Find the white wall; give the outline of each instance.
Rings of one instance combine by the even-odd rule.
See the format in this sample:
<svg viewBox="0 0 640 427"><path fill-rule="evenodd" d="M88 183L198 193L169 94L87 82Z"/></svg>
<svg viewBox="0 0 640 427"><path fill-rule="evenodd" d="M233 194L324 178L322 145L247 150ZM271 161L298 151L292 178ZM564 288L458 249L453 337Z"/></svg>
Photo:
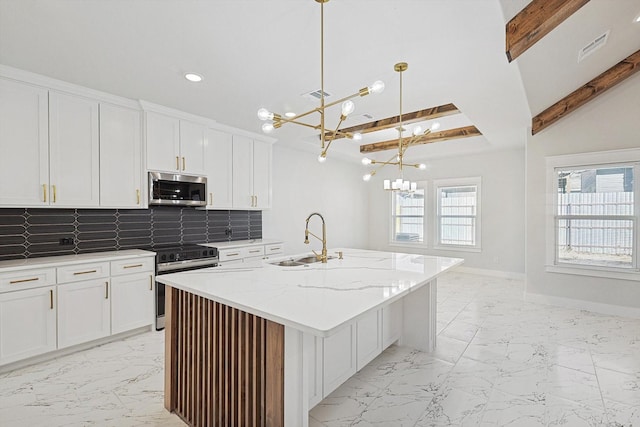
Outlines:
<svg viewBox="0 0 640 427"><path fill-rule="evenodd" d="M635 75L534 136L527 143L526 155L527 173L526 185L527 191L527 255L526 266L527 294L541 295L554 298L566 298L591 302L581 307L588 308L598 304L632 307L640 308L640 284L636 281L620 280L545 272L545 157L566 154L593 152L629 148L636 148L640 146L640 75Z"/></svg>
<svg viewBox="0 0 640 427"><path fill-rule="evenodd" d="M341 247L366 248L368 243L367 231L368 227L368 194L357 165L339 160L329 154L327 162L321 164L316 160L317 154L290 148L276 142L273 147L273 182L272 209L263 211L263 237L268 238L276 238L285 240L285 250L287 254L309 252L311 248L319 252L322 246L320 241L310 237L310 245L304 245L305 219L313 212L319 212L325 218L327 229L327 244L329 249ZM310 230L320 237L322 229L320 219L315 217L310 220Z"/></svg>
<svg viewBox="0 0 640 427"><path fill-rule="evenodd" d="M429 162L426 172L413 169L405 170L405 178L413 180L428 180L427 208L427 247L405 246L399 247L389 245L390 229L391 195L382 189L382 179L387 178L396 178L398 168L393 166L386 166L370 181L369 247L376 250L386 250L434 255L460 257L465 259L464 267L520 274L524 274L524 232L525 228L524 191L524 149L515 149L436 159ZM462 177L481 177L481 252L477 253L434 249L435 211L433 189L433 180Z"/></svg>

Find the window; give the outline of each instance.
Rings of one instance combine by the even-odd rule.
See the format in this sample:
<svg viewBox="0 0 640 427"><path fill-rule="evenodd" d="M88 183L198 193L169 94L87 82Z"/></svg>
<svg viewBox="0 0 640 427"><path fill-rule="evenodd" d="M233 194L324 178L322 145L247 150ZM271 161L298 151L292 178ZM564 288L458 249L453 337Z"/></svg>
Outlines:
<svg viewBox="0 0 640 427"><path fill-rule="evenodd" d="M616 269L631 269L636 268L634 249L636 222L634 198L634 177L637 166L631 163L628 164L600 165L584 167L555 168L555 178L557 195L555 199L555 265L565 264L602 267Z"/></svg>
<svg viewBox="0 0 640 427"><path fill-rule="evenodd" d="M435 182L436 208L436 247L444 248L469 249L480 249L480 178L466 178L453 180L443 180Z"/></svg>
<svg viewBox="0 0 640 427"><path fill-rule="evenodd" d="M425 196L424 189L419 189L412 193L396 192L392 192L392 225L391 229L392 233L391 239L393 243L413 243L422 244L424 241L424 222Z"/></svg>

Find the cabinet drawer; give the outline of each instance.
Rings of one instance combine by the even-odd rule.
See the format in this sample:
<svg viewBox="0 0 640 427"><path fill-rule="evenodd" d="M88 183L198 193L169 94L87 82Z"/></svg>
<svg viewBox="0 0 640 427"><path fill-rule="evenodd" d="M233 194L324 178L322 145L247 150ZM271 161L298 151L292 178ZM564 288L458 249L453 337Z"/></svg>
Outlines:
<svg viewBox="0 0 640 427"><path fill-rule="evenodd" d="M75 265L60 267L57 268L57 279L58 283L64 283L81 281L108 277L110 269L109 262L102 262L98 263L90 263Z"/></svg>
<svg viewBox="0 0 640 427"><path fill-rule="evenodd" d="M154 258L150 257L144 258L137 258L113 261L111 261L110 266L111 275L114 276L137 273L142 272L153 272L155 268Z"/></svg>
<svg viewBox="0 0 640 427"><path fill-rule="evenodd" d="M221 263L229 261L240 260L242 260L244 257L242 250L242 248L239 248L235 249L219 250L219 262Z"/></svg>
<svg viewBox="0 0 640 427"><path fill-rule="evenodd" d="M253 246L242 248L241 251L243 258L262 258L265 254L264 250L264 246L260 245L261 246Z"/></svg>
<svg viewBox="0 0 640 427"><path fill-rule="evenodd" d="M269 257L270 256L282 254L284 253L284 245L282 244L271 244L269 245L265 245L265 256Z"/></svg>
<svg viewBox="0 0 640 427"><path fill-rule="evenodd" d="M2 273L0 273L0 292L6 292L10 291L34 288L54 284L56 283L56 273L55 268L43 268L41 269L25 270Z"/></svg>

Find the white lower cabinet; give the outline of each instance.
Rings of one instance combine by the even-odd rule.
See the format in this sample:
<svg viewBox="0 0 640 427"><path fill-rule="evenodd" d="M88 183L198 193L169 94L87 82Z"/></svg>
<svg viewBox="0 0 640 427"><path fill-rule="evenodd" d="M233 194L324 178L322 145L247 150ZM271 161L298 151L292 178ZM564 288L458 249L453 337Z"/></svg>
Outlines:
<svg viewBox="0 0 640 427"><path fill-rule="evenodd" d="M356 322L357 364L357 370L360 370L382 352L382 341L381 320L382 314L380 309L367 314Z"/></svg>
<svg viewBox="0 0 640 427"><path fill-rule="evenodd" d="M323 346L323 396L325 397L329 394L356 372L356 329L355 324L351 324L332 335L324 339Z"/></svg>
<svg viewBox="0 0 640 427"><path fill-rule="evenodd" d="M110 324L111 315L110 290L109 279L98 279L88 281L58 285L58 348L62 348L109 336L111 331Z"/></svg>
<svg viewBox="0 0 640 427"><path fill-rule="evenodd" d="M112 277L111 282L111 290L112 294L111 307L111 333L115 334L152 324L153 320L154 298L153 294L154 288L154 278L152 273L140 273L121 276Z"/></svg>
<svg viewBox="0 0 640 427"><path fill-rule="evenodd" d="M0 365L39 355L56 349L56 321L55 286L49 286L0 294Z"/></svg>
<svg viewBox="0 0 640 427"><path fill-rule="evenodd" d="M309 358L308 362L309 388L309 408L313 407L376 357L385 349L400 337L402 330L402 301L398 301L387 306L370 312L326 338L309 335L305 337L304 345Z"/></svg>

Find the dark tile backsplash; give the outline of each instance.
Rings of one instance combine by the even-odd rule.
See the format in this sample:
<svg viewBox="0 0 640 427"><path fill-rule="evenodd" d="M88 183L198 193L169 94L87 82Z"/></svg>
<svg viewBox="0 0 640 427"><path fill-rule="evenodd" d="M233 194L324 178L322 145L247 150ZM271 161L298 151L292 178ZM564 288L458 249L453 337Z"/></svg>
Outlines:
<svg viewBox="0 0 640 427"><path fill-rule="evenodd" d="M0 209L0 260L114 250L139 248L143 249L165 244L203 243L262 238L262 216L260 211L208 211L189 208L165 207L154 207L145 210L107 209L42 209L20 208ZM73 239L73 244L61 245L61 239Z"/></svg>

